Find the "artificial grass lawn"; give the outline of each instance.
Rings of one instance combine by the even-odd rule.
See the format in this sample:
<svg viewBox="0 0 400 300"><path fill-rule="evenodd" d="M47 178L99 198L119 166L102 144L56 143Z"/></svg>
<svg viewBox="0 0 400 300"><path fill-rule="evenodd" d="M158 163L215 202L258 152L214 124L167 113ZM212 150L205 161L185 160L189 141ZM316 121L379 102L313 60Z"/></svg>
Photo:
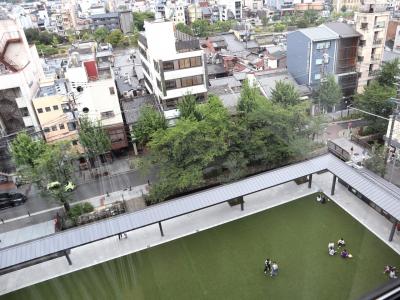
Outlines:
<svg viewBox="0 0 400 300"><path fill-rule="evenodd" d="M45 282L5 295L1 299L129 299L308 299L356 299L389 279L383 274L383 267L387 264L400 266L400 256L398 255L334 203L319 204L315 200L315 196L309 196L275 208L171 242ZM328 241L336 241L341 237L345 238L347 248L353 255L354 259L344 260L338 256L330 257L327 252ZM264 260L268 257L278 261L280 271L278 277L272 278L263 274ZM236 206L231 208L227 205L226 209L240 209Z"/></svg>

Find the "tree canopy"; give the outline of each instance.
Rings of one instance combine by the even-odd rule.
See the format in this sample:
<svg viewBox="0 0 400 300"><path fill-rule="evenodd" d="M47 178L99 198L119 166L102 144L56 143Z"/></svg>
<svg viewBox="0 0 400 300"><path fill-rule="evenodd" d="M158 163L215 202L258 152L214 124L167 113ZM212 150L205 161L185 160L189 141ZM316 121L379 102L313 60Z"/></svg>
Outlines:
<svg viewBox="0 0 400 300"><path fill-rule="evenodd" d="M80 124L79 137L80 143L85 149L85 151L89 158L95 158L100 155L104 154L110 150L111 150L111 142L109 137L106 131L104 130L100 121L94 122L87 118L87 117L80 118Z"/></svg>
<svg viewBox="0 0 400 300"><path fill-rule="evenodd" d="M320 110L326 110L329 108L327 107L332 107L336 105L341 102L342 96L342 92L340 87L336 81L333 75L329 75L325 78L326 80L321 82L317 94L318 102L320 106Z"/></svg>
<svg viewBox="0 0 400 300"><path fill-rule="evenodd" d="M154 20L155 16L154 13L150 12L134 12L133 15L133 26L139 31L144 31L144 21L147 20Z"/></svg>
<svg viewBox="0 0 400 300"><path fill-rule="evenodd" d="M11 151L12 157L17 167L22 167L27 166L31 168L35 168L35 160L39 158L44 151L46 146L42 140L35 140L29 135L25 132L20 132L12 142L11 145Z"/></svg>
<svg viewBox="0 0 400 300"><path fill-rule="evenodd" d="M384 86L393 87L395 87L395 83L399 80L395 78L399 76L400 76L400 64L399 66L400 61L399 58L393 59L395 60L385 62L378 73L377 79L378 83Z"/></svg>
<svg viewBox="0 0 400 300"><path fill-rule="evenodd" d="M150 106L145 106L141 108L139 118L137 122L134 126L132 132L132 136L137 140L139 144L144 145L151 140L152 135L158 130L167 128L167 124L163 114L161 114L152 107Z"/></svg>
<svg viewBox="0 0 400 300"><path fill-rule="evenodd" d="M299 103L300 99L300 96L296 89L292 83L288 83L280 80L276 82L275 88L272 89L271 101L277 104L279 104L285 106L295 105Z"/></svg>

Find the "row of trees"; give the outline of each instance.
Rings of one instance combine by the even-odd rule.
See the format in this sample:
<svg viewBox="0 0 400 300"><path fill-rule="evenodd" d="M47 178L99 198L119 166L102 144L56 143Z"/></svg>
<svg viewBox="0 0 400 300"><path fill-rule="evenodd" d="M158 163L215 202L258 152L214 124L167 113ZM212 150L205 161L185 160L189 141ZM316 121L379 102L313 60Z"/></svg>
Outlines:
<svg viewBox="0 0 400 300"><path fill-rule="evenodd" d="M194 21L190 26L180 23L176 25L177 30L188 34L194 36L201 37L205 37L221 32L228 32L237 23L235 20L219 21L212 23L206 20L199 20Z"/></svg>
<svg viewBox="0 0 400 300"><path fill-rule="evenodd" d="M54 199L62 203L67 211L69 210L69 193L65 191L64 187L68 182L73 180L73 162L80 154L73 150L71 144L66 141L47 144L42 140L34 139L25 132L20 132L12 142L11 149L12 157L18 169L18 173L25 179L30 182L34 183L44 192L49 192ZM81 118L80 123L79 138L81 146L85 149L86 156L89 161L98 159L99 155L103 154L111 149L111 143L107 134L103 129L100 123L95 123L86 118ZM47 190L48 183L59 182L60 184L58 188Z"/></svg>
<svg viewBox="0 0 400 300"><path fill-rule="evenodd" d="M261 95L258 89L244 82L241 93L240 100L237 107L238 115L232 118L217 96L210 95L206 103L197 104L195 97L191 95L185 96L178 106L182 116L173 128L167 128L165 119L150 108L144 108L133 133L140 144L148 146L150 155L142 163L144 168L151 164L156 164L159 168L159 181L151 186L149 200L154 203L164 200L172 195L200 187L206 183L231 181L240 178L261 166L261 169L270 169L286 163L290 159L302 157L309 153L315 145L312 141L316 134L322 130L321 118L313 119L309 117L310 102L301 100L299 95L291 84L279 81L272 93L271 99L267 99Z"/></svg>

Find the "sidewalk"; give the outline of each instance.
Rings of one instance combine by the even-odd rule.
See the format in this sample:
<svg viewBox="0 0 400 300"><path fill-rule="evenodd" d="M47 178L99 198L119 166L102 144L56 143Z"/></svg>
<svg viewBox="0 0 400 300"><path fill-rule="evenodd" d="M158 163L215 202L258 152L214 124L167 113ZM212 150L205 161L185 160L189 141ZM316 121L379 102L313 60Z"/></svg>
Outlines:
<svg viewBox="0 0 400 300"><path fill-rule="evenodd" d="M128 238L120 241L115 237L82 246L71 250L70 256L73 264L69 266L65 258L59 258L0 276L0 294L4 294L14 290L97 264L189 235L240 218L286 203L315 192L321 189L329 196L332 180L332 173L324 173L320 175L314 174L312 188L309 189L307 183L297 186L293 181L261 192L255 193L244 198L245 203L243 212L238 206L231 207L225 203L162 222L165 236L161 237L157 223L128 233ZM335 194L332 198L336 203L349 213L395 251L400 254L400 238L397 232L393 241L389 244L388 239L392 224L385 218L338 183L336 187Z"/></svg>

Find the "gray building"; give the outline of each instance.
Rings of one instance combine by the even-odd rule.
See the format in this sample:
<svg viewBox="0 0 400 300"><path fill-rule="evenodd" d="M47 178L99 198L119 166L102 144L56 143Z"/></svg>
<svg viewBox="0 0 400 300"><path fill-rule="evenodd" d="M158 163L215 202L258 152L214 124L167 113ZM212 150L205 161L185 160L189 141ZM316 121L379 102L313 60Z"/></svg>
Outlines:
<svg viewBox="0 0 400 300"><path fill-rule="evenodd" d="M336 55L338 44L339 35L328 28L324 27L316 27L298 30L287 35L287 68L290 73L299 84L313 87L317 87L326 75L335 73L336 59Z"/></svg>

